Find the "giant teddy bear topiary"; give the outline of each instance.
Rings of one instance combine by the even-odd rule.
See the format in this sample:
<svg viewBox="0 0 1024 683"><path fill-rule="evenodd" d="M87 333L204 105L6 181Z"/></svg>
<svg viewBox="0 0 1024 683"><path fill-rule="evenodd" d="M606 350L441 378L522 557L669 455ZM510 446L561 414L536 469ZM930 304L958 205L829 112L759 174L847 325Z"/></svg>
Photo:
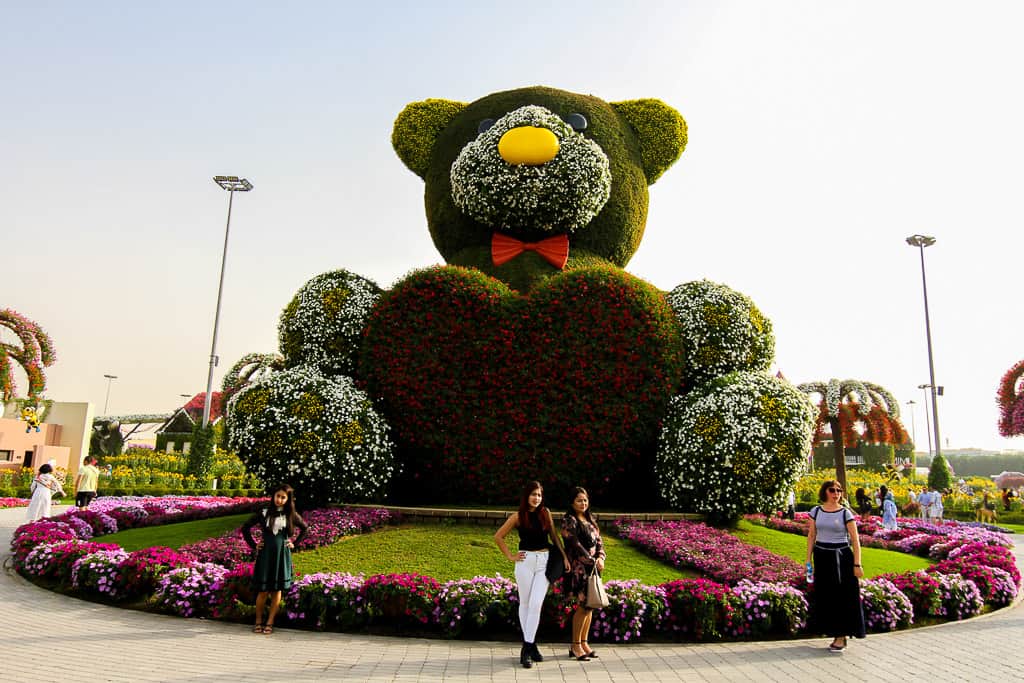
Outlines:
<svg viewBox="0 0 1024 683"><path fill-rule="evenodd" d="M730 516L780 503L809 452L813 410L804 396L785 381L765 374L775 355L771 324L748 298L715 282L690 282L667 294L622 270L639 245L646 223L648 188L681 156L688 138L682 115L654 99L613 102L540 86L493 94L469 104L433 99L408 105L396 119L391 142L403 163L425 181L425 203L430 235L447 264L414 272L387 291L348 271L325 273L306 284L281 314L281 349L288 371L255 382L234 396L228 409L233 445L264 478L310 470L347 483L351 499L390 496L398 502L507 502L524 479L538 478L556 499L580 484L607 507L671 506ZM349 427L342 437L327 414L343 414ZM368 464L362 480L351 468L362 461ZM342 392L327 392L329 382L343 382ZM729 500L732 490L761 490Z"/></svg>

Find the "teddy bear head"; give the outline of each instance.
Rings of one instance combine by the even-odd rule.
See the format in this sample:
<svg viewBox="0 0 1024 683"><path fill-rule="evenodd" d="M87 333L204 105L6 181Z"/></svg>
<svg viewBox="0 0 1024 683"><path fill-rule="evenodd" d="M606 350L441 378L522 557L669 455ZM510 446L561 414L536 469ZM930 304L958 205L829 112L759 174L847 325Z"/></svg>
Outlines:
<svg viewBox="0 0 1024 683"><path fill-rule="evenodd" d="M648 201L647 188L680 156L687 142L686 122L678 112L659 100L644 99L610 103L598 98L545 87L531 87L492 94L469 104L433 98L407 105L395 121L391 143L406 166L425 180L425 204L432 240L447 263L478 268L520 290L528 290L538 282L561 271L604 263L624 267L639 246L645 225Z"/></svg>

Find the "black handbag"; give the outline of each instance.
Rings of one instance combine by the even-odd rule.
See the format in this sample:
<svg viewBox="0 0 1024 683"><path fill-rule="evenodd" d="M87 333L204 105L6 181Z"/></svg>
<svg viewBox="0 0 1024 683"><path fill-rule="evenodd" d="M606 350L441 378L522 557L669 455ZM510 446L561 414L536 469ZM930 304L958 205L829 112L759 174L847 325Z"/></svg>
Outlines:
<svg viewBox="0 0 1024 683"><path fill-rule="evenodd" d="M545 572L546 577L551 584L557 581L565 574L563 556L557 547L553 546L549 546L548 557Z"/></svg>

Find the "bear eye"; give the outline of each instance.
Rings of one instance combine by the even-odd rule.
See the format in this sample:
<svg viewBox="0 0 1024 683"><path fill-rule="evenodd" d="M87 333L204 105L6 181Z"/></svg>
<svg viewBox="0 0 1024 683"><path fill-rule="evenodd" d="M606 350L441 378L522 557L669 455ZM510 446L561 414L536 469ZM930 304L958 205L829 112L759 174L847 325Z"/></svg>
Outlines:
<svg viewBox="0 0 1024 683"><path fill-rule="evenodd" d="M588 125L587 119L581 113L573 113L565 117L565 120L575 131L580 132L586 129Z"/></svg>
<svg viewBox="0 0 1024 683"><path fill-rule="evenodd" d="M478 134L482 134L494 125L495 121L496 120L489 118L481 120L478 126Z"/></svg>

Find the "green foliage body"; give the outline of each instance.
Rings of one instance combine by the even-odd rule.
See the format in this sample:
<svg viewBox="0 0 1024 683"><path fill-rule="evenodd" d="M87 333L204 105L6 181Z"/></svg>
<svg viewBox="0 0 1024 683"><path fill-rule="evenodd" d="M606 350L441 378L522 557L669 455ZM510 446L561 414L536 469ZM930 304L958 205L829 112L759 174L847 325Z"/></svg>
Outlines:
<svg viewBox="0 0 1024 683"><path fill-rule="evenodd" d="M928 479L928 483L929 487L940 491L944 491L950 489L952 485L952 476L948 464L943 456L939 455L933 459L929 470Z"/></svg>

